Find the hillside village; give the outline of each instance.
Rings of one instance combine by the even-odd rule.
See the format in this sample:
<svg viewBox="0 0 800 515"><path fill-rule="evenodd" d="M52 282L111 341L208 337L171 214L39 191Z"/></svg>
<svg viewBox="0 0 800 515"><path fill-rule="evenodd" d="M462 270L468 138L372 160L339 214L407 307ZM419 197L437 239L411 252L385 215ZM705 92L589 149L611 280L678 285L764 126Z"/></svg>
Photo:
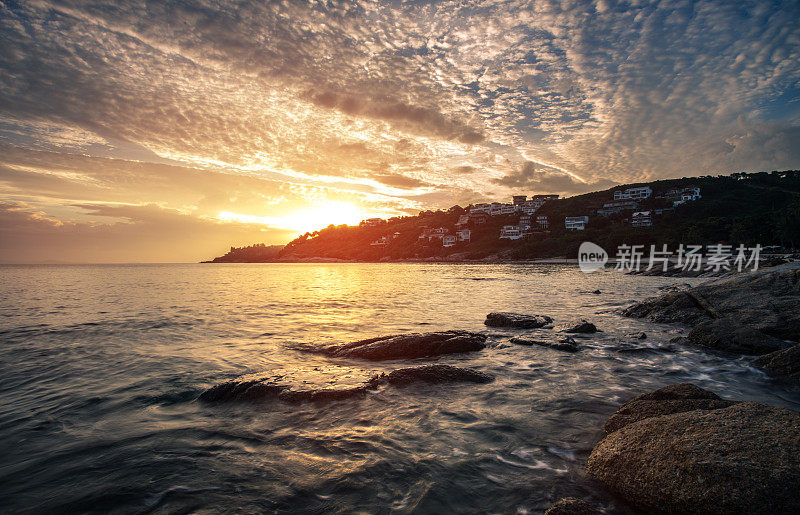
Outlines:
<svg viewBox="0 0 800 515"><path fill-rule="evenodd" d="M424 211L415 216L366 219L357 226L331 226L300 236L278 251L272 246L263 259L242 257L267 250L253 247L236 248L214 261L293 261L313 258L374 261L432 259L459 260L523 259L571 255L582 241L593 241L610 248L622 243L639 244L676 244L688 240L705 243L728 242L797 247L800 243L800 171L776 171L666 180L625 186L566 198L553 194L514 195L509 202L477 203L465 207L454 206L445 211Z"/></svg>

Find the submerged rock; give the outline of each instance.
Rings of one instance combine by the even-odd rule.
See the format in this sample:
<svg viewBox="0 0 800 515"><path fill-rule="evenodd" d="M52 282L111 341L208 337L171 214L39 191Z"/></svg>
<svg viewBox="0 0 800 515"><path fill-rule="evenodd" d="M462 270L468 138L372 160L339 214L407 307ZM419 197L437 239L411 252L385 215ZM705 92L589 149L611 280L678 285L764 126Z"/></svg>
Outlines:
<svg viewBox="0 0 800 515"><path fill-rule="evenodd" d="M686 290L670 292L635 304L623 310L622 315L640 318L645 317L656 322L677 322L694 325L716 319L729 319L755 330L778 339L800 341L800 295L800 271L796 265L786 265L774 270L766 270L708 282Z"/></svg>
<svg viewBox="0 0 800 515"><path fill-rule="evenodd" d="M784 381L800 385L800 344L789 348L761 356L754 361L753 365L775 377Z"/></svg>
<svg viewBox="0 0 800 515"><path fill-rule="evenodd" d="M464 331L443 331L426 333L413 333L385 336L358 341L346 344L317 348L304 347L303 350L324 354L335 357L350 358L360 358L375 361L398 359L409 359L431 357L447 354L468 352L481 350L485 347L486 335Z"/></svg>
<svg viewBox="0 0 800 515"><path fill-rule="evenodd" d="M270 379L255 379L243 381L229 381L208 389L199 396L199 400L206 402L247 401L251 402L275 399L291 403L339 400L366 395L368 385L351 388L331 389L292 390L289 386L275 383Z"/></svg>
<svg viewBox="0 0 800 515"><path fill-rule="evenodd" d="M765 334L748 326L743 325L735 320L726 317L702 322L693 328L687 338L689 344L731 352L743 354L759 355L776 351L786 347L783 341Z"/></svg>
<svg viewBox="0 0 800 515"><path fill-rule="evenodd" d="M488 383L494 380L493 376L478 371L446 365L429 365L425 366L415 367L397 369L387 374L380 374L369 381L374 384L383 383L387 383L394 386L403 386L418 382L431 383L464 382L479 383Z"/></svg>
<svg viewBox="0 0 800 515"><path fill-rule="evenodd" d="M594 333L598 331L597 327L594 324L583 319L579 321L570 323L565 327L564 332L571 333Z"/></svg>
<svg viewBox="0 0 800 515"><path fill-rule="evenodd" d="M800 513L800 498L795 489L800 482L800 412L749 402L724 401L713 394L692 385L683 384L665 388L637 398L623 406L616 416L625 409L633 417L615 424L601 442L596 445L588 460L587 471L590 476L635 506L649 512L674 513Z"/></svg>
<svg viewBox="0 0 800 515"><path fill-rule="evenodd" d="M257 380L238 381L234 380L219 384L205 391L199 396L199 400L208 402L229 401L255 401L267 398L277 398L280 393L288 387L274 383L269 380L255 379Z"/></svg>
<svg viewBox="0 0 800 515"><path fill-rule="evenodd" d="M289 403L316 402L327 402L362 397L370 390L385 384L393 386L403 386L418 382L438 384L452 382L488 383L494 380L493 376L478 371L446 365L430 365L397 369L389 373L376 375L359 386L348 388L327 388L304 390L293 390L289 386L275 383L271 378L228 381L210 388L201 394L198 399L205 402L245 401L252 402L268 400L277 400Z"/></svg>
<svg viewBox="0 0 800 515"><path fill-rule="evenodd" d="M603 513L595 506L583 500L576 498L563 498L546 510L544 515L599 515Z"/></svg>
<svg viewBox="0 0 800 515"><path fill-rule="evenodd" d="M529 315L506 312L492 312L487 315L484 324L491 327L508 327L528 329L531 328L540 328L554 321L551 317L544 315Z"/></svg>
<svg viewBox="0 0 800 515"><path fill-rule="evenodd" d="M532 339L531 338L519 337L512 338L508 341L515 344L529 346L538 345L553 348L559 350L570 352L575 352L579 350L578 344L572 337L566 336L556 341Z"/></svg>

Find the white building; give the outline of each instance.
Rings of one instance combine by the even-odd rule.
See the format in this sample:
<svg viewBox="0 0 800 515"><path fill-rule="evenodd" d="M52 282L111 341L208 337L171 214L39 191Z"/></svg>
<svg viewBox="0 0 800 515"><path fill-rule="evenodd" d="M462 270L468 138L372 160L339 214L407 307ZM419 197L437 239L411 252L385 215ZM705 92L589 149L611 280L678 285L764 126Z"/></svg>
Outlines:
<svg viewBox="0 0 800 515"><path fill-rule="evenodd" d="M491 210L492 205L487 203L482 203L480 204L476 204L470 207L469 211L471 212L469 213L485 213L489 214Z"/></svg>
<svg viewBox="0 0 800 515"><path fill-rule="evenodd" d="M499 239L503 239L516 240L522 238L523 232L519 226L511 225L507 225L502 228L500 234Z"/></svg>
<svg viewBox="0 0 800 515"><path fill-rule="evenodd" d="M688 188L670 190L664 195L666 199L671 200L674 206L678 206L687 202L696 200L701 198L700 189L699 187L686 187Z"/></svg>
<svg viewBox="0 0 800 515"><path fill-rule="evenodd" d="M548 217L544 215L539 215L541 216L537 216L536 221L537 225L542 229L549 229L549 221Z"/></svg>
<svg viewBox="0 0 800 515"><path fill-rule="evenodd" d="M565 217L565 228L568 230L584 230L588 224L589 216L578 216L576 217Z"/></svg>
<svg viewBox="0 0 800 515"><path fill-rule="evenodd" d="M614 200L625 200L646 199L652 195L652 189L647 186L639 187L629 188L625 190L618 190L614 192Z"/></svg>
<svg viewBox="0 0 800 515"><path fill-rule="evenodd" d="M468 242L471 240L471 230L469 229L462 229L458 231L457 230L456 235L459 241Z"/></svg>
<svg viewBox="0 0 800 515"><path fill-rule="evenodd" d="M389 242L387 237L385 235L377 240L376 240L369 244L372 246L383 246L383 247L387 246Z"/></svg>
<svg viewBox="0 0 800 515"><path fill-rule="evenodd" d="M360 225L367 226L377 226L382 224L386 222L383 219L379 218L372 218L364 220L360 223Z"/></svg>
<svg viewBox="0 0 800 515"><path fill-rule="evenodd" d="M631 225L637 227L652 226L652 215L651 211L641 211L633 213L631 220Z"/></svg>
<svg viewBox="0 0 800 515"><path fill-rule="evenodd" d="M462 214L464 215L460 215L458 220L456 224L456 226L462 226L468 224L470 218L469 214Z"/></svg>
<svg viewBox="0 0 800 515"><path fill-rule="evenodd" d="M445 247L450 247L454 246L457 240L457 237L453 235L445 235L442 239L442 246Z"/></svg>
<svg viewBox="0 0 800 515"><path fill-rule="evenodd" d="M597 210L597 214L602 216L607 217L614 214L617 214L625 210L634 210L638 207L638 203L634 201L628 200L624 200L620 201L616 201L604 204L602 209Z"/></svg>

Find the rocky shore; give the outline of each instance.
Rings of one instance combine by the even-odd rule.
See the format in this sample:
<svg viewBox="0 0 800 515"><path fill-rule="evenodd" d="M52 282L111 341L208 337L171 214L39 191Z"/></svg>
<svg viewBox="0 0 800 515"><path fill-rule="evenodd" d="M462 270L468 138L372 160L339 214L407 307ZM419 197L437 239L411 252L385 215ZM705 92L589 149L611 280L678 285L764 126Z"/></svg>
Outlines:
<svg viewBox="0 0 800 515"><path fill-rule="evenodd" d="M800 412L758 403L726 399L692 384L682 383L645 393L624 403L604 424L602 439L594 446L586 464L587 475L636 510L653 513L800 513L800 496L795 489L800 483ZM671 346L689 345L747 360L773 378L800 386L800 265L795 263L747 274L713 280L691 288L676 289L625 308L619 314L664 323L679 323L692 327L686 336L672 339ZM203 392L199 399L208 403L233 401L298 403L338 401L362 397L380 388L402 388L417 384L488 384L495 378L478 370L441 364L409 366L377 374L355 387L298 390L271 377L244 378L219 384ZM489 334L454 330L390 335L327 346L299 346L297 350L322 354L334 359L357 359L369 361L430 360L449 355L484 351ZM486 317L485 326L508 330L512 335L502 334L510 344L547 347L555 352L575 353L583 349L581 341L595 338L603 331L587 320L557 321L547 315L492 311ZM547 514L602 514L601 508L578 498L566 498L552 505ZM643 346L646 333L619 334L617 347L606 347L621 352L673 350Z"/></svg>

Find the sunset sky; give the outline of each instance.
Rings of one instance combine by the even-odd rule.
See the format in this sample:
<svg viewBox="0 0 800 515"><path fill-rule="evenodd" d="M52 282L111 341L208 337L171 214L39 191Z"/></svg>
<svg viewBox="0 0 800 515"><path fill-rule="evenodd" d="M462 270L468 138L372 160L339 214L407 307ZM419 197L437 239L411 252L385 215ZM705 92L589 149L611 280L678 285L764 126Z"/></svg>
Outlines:
<svg viewBox="0 0 800 515"><path fill-rule="evenodd" d="M196 261L224 253L230 245L285 243L300 233L336 223L353 223L370 216L386 217L473 202L507 200L512 193L581 193L628 182L714 173L800 168L800 2L552 0L531 1L283 2L198 0L166 1L0 1L0 262L153 262Z"/></svg>

